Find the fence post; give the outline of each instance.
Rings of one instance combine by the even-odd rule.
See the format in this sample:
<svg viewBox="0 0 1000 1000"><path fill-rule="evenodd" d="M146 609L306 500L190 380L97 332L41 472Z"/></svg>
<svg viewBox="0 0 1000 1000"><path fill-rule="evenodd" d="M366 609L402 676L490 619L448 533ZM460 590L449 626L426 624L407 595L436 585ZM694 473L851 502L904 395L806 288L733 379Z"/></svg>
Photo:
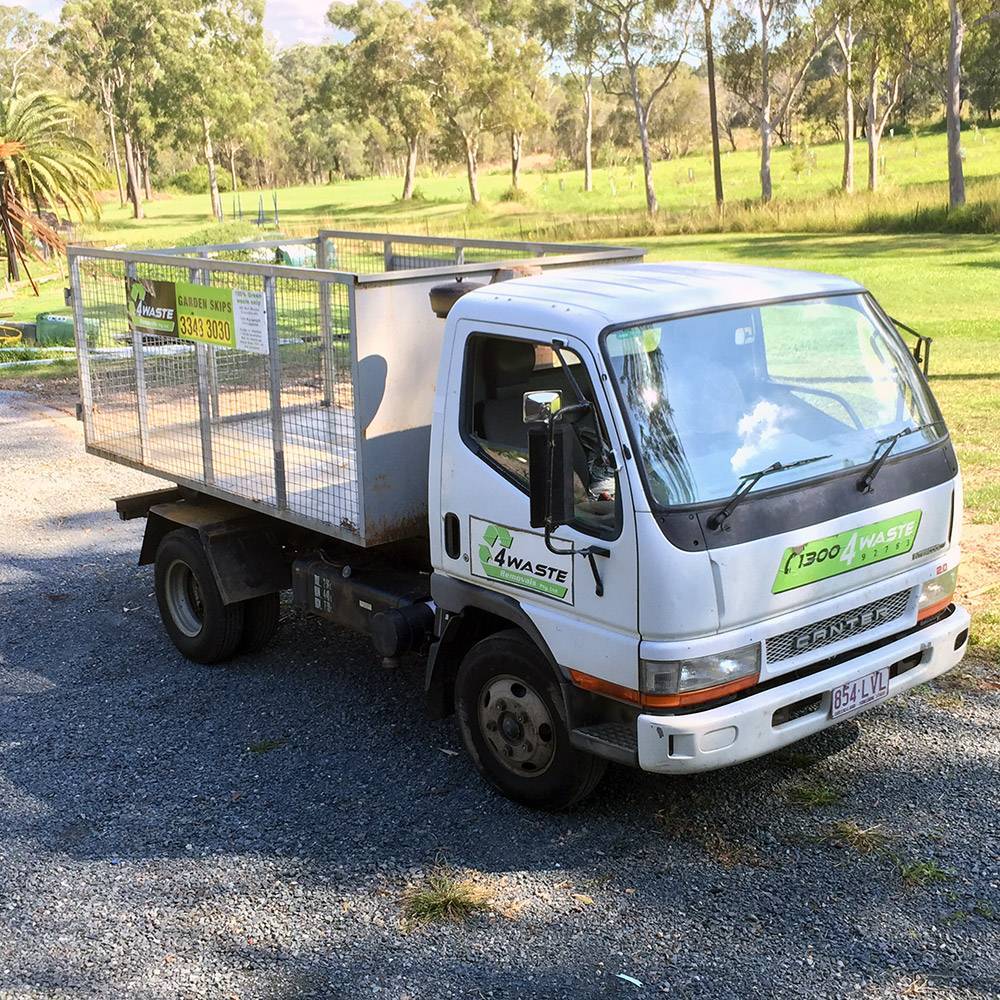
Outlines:
<svg viewBox="0 0 1000 1000"><path fill-rule="evenodd" d="M213 345L207 345L207 349L209 394L210 398L212 419L217 422L221 417L221 409L219 393L217 359L217 348ZM211 285L211 272L206 268L201 268L202 284ZM209 253L203 252L199 255L204 259L209 259Z"/></svg>
<svg viewBox="0 0 1000 1000"><path fill-rule="evenodd" d="M149 432L148 398L145 374L143 340L143 334L133 327L132 335L133 360L135 369L136 387L136 395L140 452L140 459L143 465L151 464ZM126 263L126 275L131 279L137 279L137 269L135 263Z"/></svg>
<svg viewBox="0 0 1000 1000"><path fill-rule="evenodd" d="M317 282L317 287L320 298L319 306L320 320L320 368L322 393L321 406L330 407L333 403L334 380L336 368L333 344L330 302L330 284L326 282ZM327 270L327 240L321 236L317 245L317 269Z"/></svg>
<svg viewBox="0 0 1000 1000"><path fill-rule="evenodd" d="M207 485L214 485L214 472L212 430L212 409L210 397L210 371L209 352L215 348L199 342L194 342L195 354L200 436L202 455L203 474ZM191 266L189 273L191 284L207 284L205 270Z"/></svg>
<svg viewBox="0 0 1000 1000"><path fill-rule="evenodd" d="M69 257L73 312L76 338L81 399L83 410L84 435L86 444L91 444L91 437L93 413L93 387L91 377L89 347L86 334L85 315L79 257L70 248Z"/></svg>
<svg viewBox="0 0 1000 1000"><path fill-rule="evenodd" d="M273 275L265 275L264 284L268 345L269 390L276 506L280 509L288 509L285 464L283 418L281 402L281 362L280 358L277 321L276 282Z"/></svg>

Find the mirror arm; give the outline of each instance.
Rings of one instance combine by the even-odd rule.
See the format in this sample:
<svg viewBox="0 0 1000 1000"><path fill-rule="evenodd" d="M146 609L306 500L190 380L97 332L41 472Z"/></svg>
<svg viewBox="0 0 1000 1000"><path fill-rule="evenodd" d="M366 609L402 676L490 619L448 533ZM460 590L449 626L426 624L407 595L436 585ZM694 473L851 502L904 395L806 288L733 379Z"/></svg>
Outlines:
<svg viewBox="0 0 1000 1000"><path fill-rule="evenodd" d="M544 542L548 551L560 556L583 556L588 560L594 580L596 597L604 597L603 579L596 561L597 556L611 558L611 550L606 547L591 545L579 550L572 542L567 550L553 546L551 518L547 516L544 528ZM578 410L590 409L592 405L584 401L578 404L561 409L549 417L545 422L549 440L550 460L553 453L553 436L555 423L568 414ZM550 466L549 482L551 487L555 470Z"/></svg>
<svg viewBox="0 0 1000 1000"><path fill-rule="evenodd" d="M544 533L544 539L546 547L552 554L567 556L581 556L587 558L594 579L596 596L604 597L604 585L595 557L600 556L610 558L611 550L606 547L591 545L581 549L576 548L572 543L568 549L558 549L552 543L550 526L546 525Z"/></svg>

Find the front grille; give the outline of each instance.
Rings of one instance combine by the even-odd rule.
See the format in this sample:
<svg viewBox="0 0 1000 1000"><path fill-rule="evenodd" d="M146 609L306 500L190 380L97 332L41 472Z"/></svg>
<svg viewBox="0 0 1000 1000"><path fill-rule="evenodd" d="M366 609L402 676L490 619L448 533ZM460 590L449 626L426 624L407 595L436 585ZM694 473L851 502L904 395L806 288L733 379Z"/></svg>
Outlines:
<svg viewBox="0 0 1000 1000"><path fill-rule="evenodd" d="M778 635L765 641L767 661L771 663L783 661L867 632L899 618L905 613L909 602L910 590L905 590L851 610Z"/></svg>

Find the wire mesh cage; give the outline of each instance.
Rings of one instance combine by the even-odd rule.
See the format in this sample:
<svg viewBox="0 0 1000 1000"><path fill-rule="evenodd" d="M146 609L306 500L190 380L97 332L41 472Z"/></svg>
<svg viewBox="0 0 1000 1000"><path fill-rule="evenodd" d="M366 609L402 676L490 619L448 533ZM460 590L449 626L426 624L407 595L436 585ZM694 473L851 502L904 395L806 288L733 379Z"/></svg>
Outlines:
<svg viewBox="0 0 1000 1000"><path fill-rule="evenodd" d="M641 250L327 231L315 237L137 252L70 247L70 269L87 450L192 488L358 544L376 544L410 534L426 513L426 453L443 325L425 304L430 283L461 274L493 274L506 263L529 260L552 266L638 258ZM389 390L392 369L423 371L415 407L411 389L403 405ZM226 310L226 337L218 336L211 310ZM245 343L237 335L243 322L259 330ZM163 294L174 316L163 320L157 311Z"/></svg>

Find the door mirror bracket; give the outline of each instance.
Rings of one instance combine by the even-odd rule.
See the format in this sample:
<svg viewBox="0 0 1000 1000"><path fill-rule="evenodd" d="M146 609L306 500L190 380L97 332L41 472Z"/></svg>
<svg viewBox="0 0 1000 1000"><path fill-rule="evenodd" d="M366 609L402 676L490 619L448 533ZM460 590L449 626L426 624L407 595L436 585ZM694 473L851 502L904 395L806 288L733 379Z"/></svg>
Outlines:
<svg viewBox="0 0 1000 1000"><path fill-rule="evenodd" d="M530 527L543 527L546 548L554 554L587 557L594 579L596 596L604 596L603 582L596 561L596 556L611 557L610 549L591 545L581 549L571 544L568 549L555 548L551 535L554 530L575 520L572 453L574 431L566 418L590 408L589 402L562 407L559 392L537 391L523 394L523 417L528 425Z"/></svg>

